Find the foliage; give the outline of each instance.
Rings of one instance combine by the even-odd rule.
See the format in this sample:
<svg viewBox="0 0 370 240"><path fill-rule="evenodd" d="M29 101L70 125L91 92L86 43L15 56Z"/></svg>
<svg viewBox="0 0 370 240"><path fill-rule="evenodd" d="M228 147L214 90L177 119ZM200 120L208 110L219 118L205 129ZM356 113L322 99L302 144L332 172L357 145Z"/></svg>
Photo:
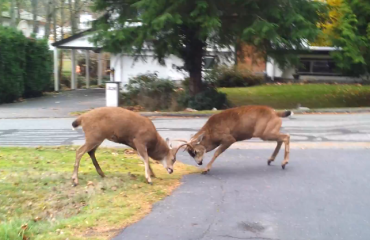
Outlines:
<svg viewBox="0 0 370 240"><path fill-rule="evenodd" d="M100 0L94 0L94 11L103 11L107 13L94 24L98 32L91 40L96 44L104 46L106 51L118 53L123 52L138 56L150 47L153 51L155 57L160 63L164 63L165 57L171 54L178 56L184 61L183 69L189 72L190 79L189 84L190 94L194 95L202 90L202 59L205 54L206 47L216 48L234 46L236 41L240 40L249 45L254 46L264 55L269 54L281 65L287 65L297 57L291 52L305 47L302 40L313 41L320 32L316 22L322 22L326 15L326 4L319 2L303 0L253 0L249 1L241 0L226 1L222 0L193 0L189 1L181 0L114 0L110 1ZM131 23L137 26L129 25Z"/></svg>
<svg viewBox="0 0 370 240"><path fill-rule="evenodd" d="M95 154L106 176L103 180L97 173L91 161L81 161L79 177L80 181L78 186L74 188L71 187L70 179L74 163L76 147L64 146L63 147L47 148L40 147L34 148L1 148L0 167L1 171L0 186L0 239L4 240L31 239L88 239L87 233L95 239L109 239L113 237L123 228L139 220L150 212L152 204L169 195L179 184L180 178L186 174L197 172L196 168L177 162L173 174L169 175L161 165L151 162L151 167L158 178L154 179L153 186L146 184L144 173L144 164L133 151L126 149L115 150L99 148ZM83 158L89 158L88 154Z"/></svg>
<svg viewBox="0 0 370 240"><path fill-rule="evenodd" d="M48 46L47 41L43 40L38 40L30 39L27 41L26 52L26 60L24 76L25 89L24 93L24 97L36 97L41 96L43 92L49 89L52 83L51 79L52 69L52 54Z"/></svg>
<svg viewBox="0 0 370 240"><path fill-rule="evenodd" d="M52 61L52 57L45 40L36 40L27 38L19 31L12 28L0 27L0 103L11 102L16 100L23 96L26 97L38 96L42 94L42 92L50 88L51 81Z"/></svg>
<svg viewBox="0 0 370 240"><path fill-rule="evenodd" d="M339 37L333 37L331 40L334 46L341 47L342 51L335 52L333 56L339 68L340 68L346 73L357 76L370 73L370 2L359 0L351 0L347 1L343 1L339 9L341 15L336 26L333 31L333 35Z"/></svg>
<svg viewBox="0 0 370 240"><path fill-rule="evenodd" d="M338 22L341 17L340 7L343 0L316 0L318 1L325 2L327 3L329 8L328 19L327 18L325 22L319 22L318 25L322 30L322 34L320 34L316 40L310 45L314 46L332 46L331 38L335 38L339 37L334 35L334 29L338 27Z"/></svg>
<svg viewBox="0 0 370 240"><path fill-rule="evenodd" d="M235 67L220 66L220 67L215 68L208 72L205 77L205 81L213 83L214 86L219 87L246 87L250 86L259 85L263 83L263 77L254 75L250 71L246 69L242 69Z"/></svg>
<svg viewBox="0 0 370 240"><path fill-rule="evenodd" d="M25 62L25 49L27 44L27 40L20 31L10 28L0 26L0 103L9 102L16 100L22 96L24 89L24 85L23 78Z"/></svg>
<svg viewBox="0 0 370 240"><path fill-rule="evenodd" d="M226 94L231 106L254 105L267 105L279 109L287 109L297 107L297 104L301 104L303 107L316 108L334 108L357 107L370 107L370 86L332 84L334 85L324 84L285 84L281 85L264 85L245 88L224 88L217 90Z"/></svg>
<svg viewBox="0 0 370 240"><path fill-rule="evenodd" d="M122 100L124 105L140 105L150 110L155 110L168 109L171 107L175 93L175 87L172 81L167 79L161 79L155 74L141 74L135 77L129 79L129 84L125 85L127 92L123 93L123 98Z"/></svg>
<svg viewBox="0 0 370 240"><path fill-rule="evenodd" d="M370 71L370 2L361 0L328 0L327 2L331 9L329 13L330 17L329 21L321 22L320 26L323 30L324 35L321 35L313 45L322 45L333 46L341 48L341 51L334 52L332 55L335 61L337 66L343 73L356 76L368 75Z"/></svg>
<svg viewBox="0 0 370 240"><path fill-rule="evenodd" d="M211 110L214 108L219 109L223 109L227 108L227 101L226 94L219 92L214 88L205 88L205 90L193 96L190 95L188 90L180 93L177 100L180 106L187 107L198 110Z"/></svg>

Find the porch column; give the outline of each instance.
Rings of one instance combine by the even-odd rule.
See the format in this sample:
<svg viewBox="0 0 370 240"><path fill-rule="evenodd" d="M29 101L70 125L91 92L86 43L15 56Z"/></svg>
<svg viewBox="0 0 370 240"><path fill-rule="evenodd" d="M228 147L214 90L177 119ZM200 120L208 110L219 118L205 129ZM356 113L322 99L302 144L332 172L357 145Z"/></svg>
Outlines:
<svg viewBox="0 0 370 240"><path fill-rule="evenodd" d="M276 80L275 79L275 61L276 60L272 59L272 69L273 67L272 72L272 81Z"/></svg>
<svg viewBox="0 0 370 240"><path fill-rule="evenodd" d="M73 49L71 51L71 69L72 67L71 72L71 89L75 89L77 88L76 79L76 51L77 50Z"/></svg>
<svg viewBox="0 0 370 240"><path fill-rule="evenodd" d="M98 85L100 86L102 83L102 63L103 65L102 60L102 54L100 51L98 54Z"/></svg>
<svg viewBox="0 0 370 240"><path fill-rule="evenodd" d="M85 70L86 74L86 88L90 88L90 81L89 66L89 50L86 50L86 59L85 63L86 61L86 66Z"/></svg>
<svg viewBox="0 0 370 240"><path fill-rule="evenodd" d="M58 92L59 90L59 81L58 64L58 50L55 46L54 48L54 91Z"/></svg>

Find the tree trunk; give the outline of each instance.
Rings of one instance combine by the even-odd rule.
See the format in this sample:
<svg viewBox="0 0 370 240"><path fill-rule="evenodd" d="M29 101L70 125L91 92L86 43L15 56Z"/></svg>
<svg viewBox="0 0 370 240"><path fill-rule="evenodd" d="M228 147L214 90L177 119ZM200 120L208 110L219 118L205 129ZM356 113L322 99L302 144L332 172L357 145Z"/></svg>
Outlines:
<svg viewBox="0 0 370 240"><path fill-rule="evenodd" d="M71 27L72 35L75 34L76 30L75 25L75 18L73 9L72 0L69 0L68 2L70 14L70 23Z"/></svg>
<svg viewBox="0 0 370 240"><path fill-rule="evenodd" d="M11 0L10 13L11 22L10 25L11 27L16 28L16 24L15 11L15 0Z"/></svg>
<svg viewBox="0 0 370 240"><path fill-rule="evenodd" d="M52 0L48 0L46 4L46 8L47 22L45 26L45 33L44 38L47 39L49 38L50 34L50 27L53 14L52 13Z"/></svg>
<svg viewBox="0 0 370 240"><path fill-rule="evenodd" d="M57 16L56 18L57 14L57 1L55 0L53 0L52 15L53 13L53 28L54 42L58 41L57 40Z"/></svg>
<svg viewBox="0 0 370 240"><path fill-rule="evenodd" d="M189 73L189 91L191 96L194 96L203 90L202 77L203 55L204 48L205 44L201 41L197 39L194 39L186 46L187 50L187 56L185 60L185 65Z"/></svg>
<svg viewBox="0 0 370 240"><path fill-rule="evenodd" d="M20 13L21 7L21 0L16 0L17 12L17 24L18 22L18 25L21 20L21 11Z"/></svg>
<svg viewBox="0 0 370 240"><path fill-rule="evenodd" d="M33 33L37 35L38 29L38 23L37 19L38 11L38 0L32 0L32 6L33 22Z"/></svg>
<svg viewBox="0 0 370 240"><path fill-rule="evenodd" d="M0 15L1 13L0 20L0 26L4 25L3 24L3 19L2 15L3 9L3 3L4 2L0 1Z"/></svg>
<svg viewBox="0 0 370 240"><path fill-rule="evenodd" d="M80 6L80 1L79 0L75 0L74 3L75 3L74 10L74 20L75 28L75 32L77 32L79 28L79 21L80 19L79 18L80 8L79 4Z"/></svg>
<svg viewBox="0 0 370 240"><path fill-rule="evenodd" d="M60 31L61 39L65 38L64 37L64 28L63 30L64 24L64 0L60 0L60 19L61 17ZM61 49L59 56L60 56L59 63L59 76L60 82L62 81L62 77L63 63L63 52Z"/></svg>

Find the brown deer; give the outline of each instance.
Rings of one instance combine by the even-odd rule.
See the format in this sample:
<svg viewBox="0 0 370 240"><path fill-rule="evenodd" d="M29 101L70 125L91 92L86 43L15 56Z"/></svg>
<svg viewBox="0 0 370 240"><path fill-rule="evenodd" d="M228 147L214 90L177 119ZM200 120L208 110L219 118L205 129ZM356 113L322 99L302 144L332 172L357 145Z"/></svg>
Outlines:
<svg viewBox="0 0 370 240"><path fill-rule="evenodd" d="M126 145L134 149L143 160L145 165L145 176L149 184L152 184L151 177L155 177L149 163L149 157L155 160L160 161L169 174L172 174L175 161L175 157L176 149L173 150L168 138L165 140L160 136L151 120L134 112L118 107L102 107L90 111L81 115L72 123L73 129L82 126L85 136L85 144L76 150L76 158L72 178L72 182L74 186L78 185L78 170L81 157L87 152L90 156L98 174L102 177L105 176L99 165L95 156L95 152L100 145L105 139Z"/></svg>
<svg viewBox="0 0 370 240"><path fill-rule="evenodd" d="M182 147L186 146L187 152L194 158L198 165L202 165L204 154L213 150L218 147L212 159L202 173L205 174L211 169L213 163L220 154L230 147L233 143L254 138L259 138L265 141L276 141L277 145L272 155L267 161L268 165L274 161L283 143L285 144L285 155L282 164L282 168L284 169L289 160L289 153L290 135L279 133L282 123L282 118L293 115L292 111L277 112L272 108L265 106L242 106L223 111L210 117L206 123L189 141L181 140L176 140L186 142L177 148L177 152Z"/></svg>

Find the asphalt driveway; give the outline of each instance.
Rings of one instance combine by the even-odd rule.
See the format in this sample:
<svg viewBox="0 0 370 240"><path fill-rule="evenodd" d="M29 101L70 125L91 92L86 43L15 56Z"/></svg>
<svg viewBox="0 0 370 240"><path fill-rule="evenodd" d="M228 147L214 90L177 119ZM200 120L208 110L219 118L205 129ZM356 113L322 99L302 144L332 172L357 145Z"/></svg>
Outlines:
<svg viewBox="0 0 370 240"><path fill-rule="evenodd" d="M370 173L369 150L364 149L320 150L311 149L303 150L296 149L291 151L291 160L285 171L281 169L282 151L271 167L267 166L266 160L274 150L234 150L230 149L213 164L213 168L208 175L191 175L184 178L184 183L169 197L155 205L152 213L139 222L130 226L114 239L119 240L140 240L144 239L157 240L216 240L239 239L288 240L362 240L369 239L370 233L370 209L368 205L370 201ZM193 164L189 157L184 155L183 159ZM208 161L212 154L208 154Z"/></svg>

